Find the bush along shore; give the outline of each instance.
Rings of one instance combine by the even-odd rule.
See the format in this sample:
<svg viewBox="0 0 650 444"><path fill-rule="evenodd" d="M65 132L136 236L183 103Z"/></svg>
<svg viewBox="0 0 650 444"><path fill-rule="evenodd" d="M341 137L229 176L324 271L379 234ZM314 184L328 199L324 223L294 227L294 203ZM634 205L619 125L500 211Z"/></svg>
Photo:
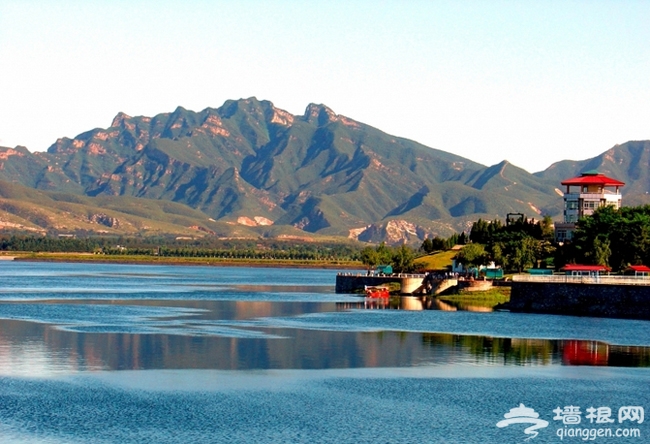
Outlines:
<svg viewBox="0 0 650 444"><path fill-rule="evenodd" d="M304 242L269 239L210 239L180 240L171 238L155 237L149 238L107 237L63 238L14 235L0 238L0 255L12 256L19 260L86 262L172 264L195 265L238 265L243 266L298 267L359 269L363 267L359 259L360 246L352 243L338 242Z"/></svg>
<svg viewBox="0 0 650 444"><path fill-rule="evenodd" d="M464 308L466 306L475 306L495 309L502 306L510 300L510 287L493 287L495 288L485 291L463 292L454 294L442 295L438 296L438 299L460 308Z"/></svg>

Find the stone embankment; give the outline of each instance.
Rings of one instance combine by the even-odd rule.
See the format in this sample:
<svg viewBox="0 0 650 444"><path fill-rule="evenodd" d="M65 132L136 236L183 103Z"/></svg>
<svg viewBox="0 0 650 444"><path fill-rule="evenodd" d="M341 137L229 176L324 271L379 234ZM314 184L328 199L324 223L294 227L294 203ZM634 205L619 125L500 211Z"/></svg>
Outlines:
<svg viewBox="0 0 650 444"><path fill-rule="evenodd" d="M618 280L602 277L570 279L570 277L553 281L536 280L532 279L520 280L516 276L513 280L510 302L507 307L513 312L553 314L618 318L650 320L650 279Z"/></svg>

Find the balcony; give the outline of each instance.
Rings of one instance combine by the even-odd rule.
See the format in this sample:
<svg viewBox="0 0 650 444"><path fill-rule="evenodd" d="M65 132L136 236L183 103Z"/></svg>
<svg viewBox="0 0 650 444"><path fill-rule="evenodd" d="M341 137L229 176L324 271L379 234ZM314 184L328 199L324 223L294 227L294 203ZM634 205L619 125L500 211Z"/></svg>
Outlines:
<svg viewBox="0 0 650 444"><path fill-rule="evenodd" d="M621 194L613 192L605 189L602 193L568 193L564 194L564 201L578 201L579 199L588 200L596 200L605 199L609 201L616 200L621 198Z"/></svg>

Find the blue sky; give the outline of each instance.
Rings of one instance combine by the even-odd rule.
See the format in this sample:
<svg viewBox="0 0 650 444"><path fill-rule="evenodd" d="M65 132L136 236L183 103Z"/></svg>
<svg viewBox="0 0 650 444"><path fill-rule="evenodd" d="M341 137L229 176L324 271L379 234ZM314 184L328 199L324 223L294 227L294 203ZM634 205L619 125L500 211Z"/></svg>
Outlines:
<svg viewBox="0 0 650 444"><path fill-rule="evenodd" d="M387 132L490 165L505 159L533 173L563 159L585 160L625 141L650 138L650 1L326 1L164 1L70 1L0 0L0 146L24 145L33 151L45 150L60 137L71 137L95 127L107 127L118 112L150 116L182 106L195 111L222 105L225 100L256 96L294 114L302 114L309 103L323 103L339 113Z"/></svg>

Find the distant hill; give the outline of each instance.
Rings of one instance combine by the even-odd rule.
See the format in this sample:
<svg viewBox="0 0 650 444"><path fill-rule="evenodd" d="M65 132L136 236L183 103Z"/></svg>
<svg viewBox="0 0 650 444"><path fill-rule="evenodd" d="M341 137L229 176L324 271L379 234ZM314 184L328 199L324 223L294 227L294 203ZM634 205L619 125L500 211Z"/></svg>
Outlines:
<svg viewBox="0 0 650 444"><path fill-rule="evenodd" d="M324 105L310 104L303 115L293 115L275 107L272 103L252 98L226 102L223 106L196 112L181 108L151 117L118 114L108 128L96 128L72 138L59 139L44 153L31 153L23 147L0 148L0 180L66 196L84 196L83 205L120 211L134 204L126 198L146 199L145 207L170 201L182 206L190 217L221 224L207 230L228 234L243 230L253 236L263 230L268 236L287 232L326 236L345 236L369 241L418 242L431 235L446 235L468 228L476 218L503 218L512 211L534 217L562 214L562 202L555 188L582 166L558 163L544 172L533 175L505 161L489 167L455 155L394 136L336 113ZM637 189L648 191L647 175L638 168L620 166L626 173L624 181L636 171L638 179L647 181ZM648 146L628 150L647 166ZM156 210L157 217L173 223L168 212ZM47 193L33 199L56 199Z"/></svg>
<svg viewBox="0 0 650 444"><path fill-rule="evenodd" d="M619 145L617 145L598 156L590 159L579 161L565 160L555 163L543 172L535 173L536 177L554 181L558 183L562 180L580 175L583 171L596 170L604 174L622 181L626 184L621 190L623 197L623 204L631 206L645 204L650 204L650 141L632 141Z"/></svg>
<svg viewBox="0 0 650 444"><path fill-rule="evenodd" d="M17 184L0 181L0 229L31 233L39 233L70 234L87 232L99 234L126 235L144 234L157 235L169 234L188 237L200 237L210 234L218 236L231 236L235 234L249 237L257 235L244 226L239 227L238 233L233 233L233 228L224 223L211 220L207 215L183 205L167 201L158 201L122 196L106 196L94 198L70 193L37 190Z"/></svg>

